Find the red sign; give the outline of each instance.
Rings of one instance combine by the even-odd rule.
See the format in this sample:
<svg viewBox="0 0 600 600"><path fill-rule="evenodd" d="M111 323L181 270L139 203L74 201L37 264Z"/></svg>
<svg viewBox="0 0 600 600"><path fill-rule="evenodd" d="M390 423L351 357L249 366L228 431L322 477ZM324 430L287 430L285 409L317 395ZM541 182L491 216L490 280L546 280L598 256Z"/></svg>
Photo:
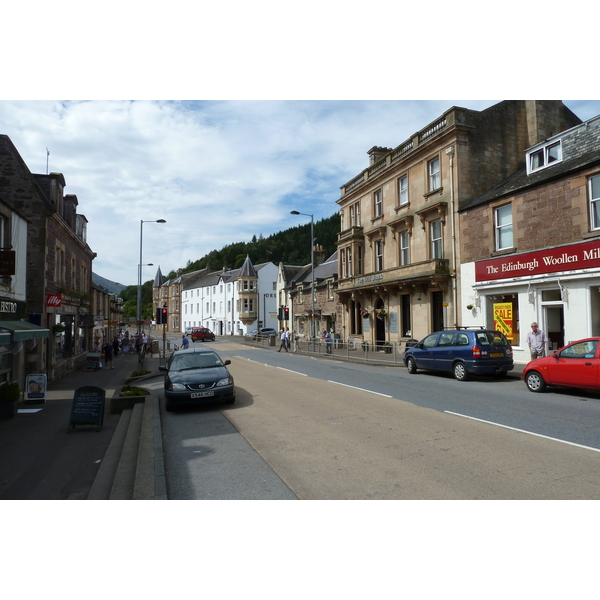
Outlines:
<svg viewBox="0 0 600 600"><path fill-rule="evenodd" d="M62 305L62 295L60 294L47 294L46 306L49 307L61 307Z"/></svg>
<svg viewBox="0 0 600 600"><path fill-rule="evenodd" d="M594 268L600 267L600 240L588 242L515 255L509 255L492 259L475 262L475 278L478 282L545 274Z"/></svg>

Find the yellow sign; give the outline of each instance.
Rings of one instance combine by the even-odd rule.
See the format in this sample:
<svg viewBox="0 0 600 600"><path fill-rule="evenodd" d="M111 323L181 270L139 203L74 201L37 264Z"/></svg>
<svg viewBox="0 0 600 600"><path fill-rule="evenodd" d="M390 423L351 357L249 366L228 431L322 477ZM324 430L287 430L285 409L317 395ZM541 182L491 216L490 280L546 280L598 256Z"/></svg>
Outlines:
<svg viewBox="0 0 600 600"><path fill-rule="evenodd" d="M494 328L503 333L511 342L513 338L513 308L512 303L494 303L493 307L494 315Z"/></svg>

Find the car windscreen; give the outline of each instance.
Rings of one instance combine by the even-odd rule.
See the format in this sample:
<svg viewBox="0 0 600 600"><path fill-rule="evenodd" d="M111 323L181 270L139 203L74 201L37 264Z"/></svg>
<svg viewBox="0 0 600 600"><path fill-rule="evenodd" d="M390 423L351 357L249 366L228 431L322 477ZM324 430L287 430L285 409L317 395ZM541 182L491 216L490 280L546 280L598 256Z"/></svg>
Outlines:
<svg viewBox="0 0 600 600"><path fill-rule="evenodd" d="M505 336L501 332L497 331L487 331L483 332L477 332L476 336L478 344L481 346L510 346L510 343Z"/></svg>
<svg viewBox="0 0 600 600"><path fill-rule="evenodd" d="M212 352L201 352L203 353L179 354L174 355L168 370L174 371L178 371L190 369L207 368L224 365L218 355Z"/></svg>

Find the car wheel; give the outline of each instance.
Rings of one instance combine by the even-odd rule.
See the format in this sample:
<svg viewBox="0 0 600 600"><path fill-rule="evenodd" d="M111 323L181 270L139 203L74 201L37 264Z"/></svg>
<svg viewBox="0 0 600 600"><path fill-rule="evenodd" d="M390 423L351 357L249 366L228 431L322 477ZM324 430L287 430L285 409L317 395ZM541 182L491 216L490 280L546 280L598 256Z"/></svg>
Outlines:
<svg viewBox="0 0 600 600"><path fill-rule="evenodd" d="M546 388L546 384L542 376L536 371L530 371L526 376L525 381L528 388L531 392L537 392L535 393L543 392Z"/></svg>
<svg viewBox="0 0 600 600"><path fill-rule="evenodd" d="M415 359L413 357L409 357L407 360L406 364L407 368L409 374L413 374L417 373L417 367Z"/></svg>
<svg viewBox="0 0 600 600"><path fill-rule="evenodd" d="M453 374L455 379L459 381L465 381L469 379L469 374L464 363L460 362L456 362L453 367Z"/></svg>

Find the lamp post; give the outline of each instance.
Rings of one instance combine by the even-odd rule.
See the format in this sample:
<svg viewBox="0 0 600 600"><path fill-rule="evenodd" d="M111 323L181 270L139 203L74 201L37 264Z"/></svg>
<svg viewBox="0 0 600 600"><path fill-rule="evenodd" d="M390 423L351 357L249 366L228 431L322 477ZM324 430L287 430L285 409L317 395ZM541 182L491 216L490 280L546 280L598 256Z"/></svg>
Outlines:
<svg viewBox="0 0 600 600"><path fill-rule="evenodd" d="M142 316L141 312L142 284L142 245L143 225L145 222L166 223L166 220L162 219L157 220L149 221L140 220L140 254L138 268L138 277L137 300L137 306L138 340L140 339L141 333L141 320Z"/></svg>
<svg viewBox="0 0 600 600"><path fill-rule="evenodd" d="M297 215L310 216L311 218L311 288L312 311L311 318L311 336L314 345L315 337L315 328L314 324L315 310L315 294L314 267L314 214L301 213L297 211L291 211L290 214Z"/></svg>

